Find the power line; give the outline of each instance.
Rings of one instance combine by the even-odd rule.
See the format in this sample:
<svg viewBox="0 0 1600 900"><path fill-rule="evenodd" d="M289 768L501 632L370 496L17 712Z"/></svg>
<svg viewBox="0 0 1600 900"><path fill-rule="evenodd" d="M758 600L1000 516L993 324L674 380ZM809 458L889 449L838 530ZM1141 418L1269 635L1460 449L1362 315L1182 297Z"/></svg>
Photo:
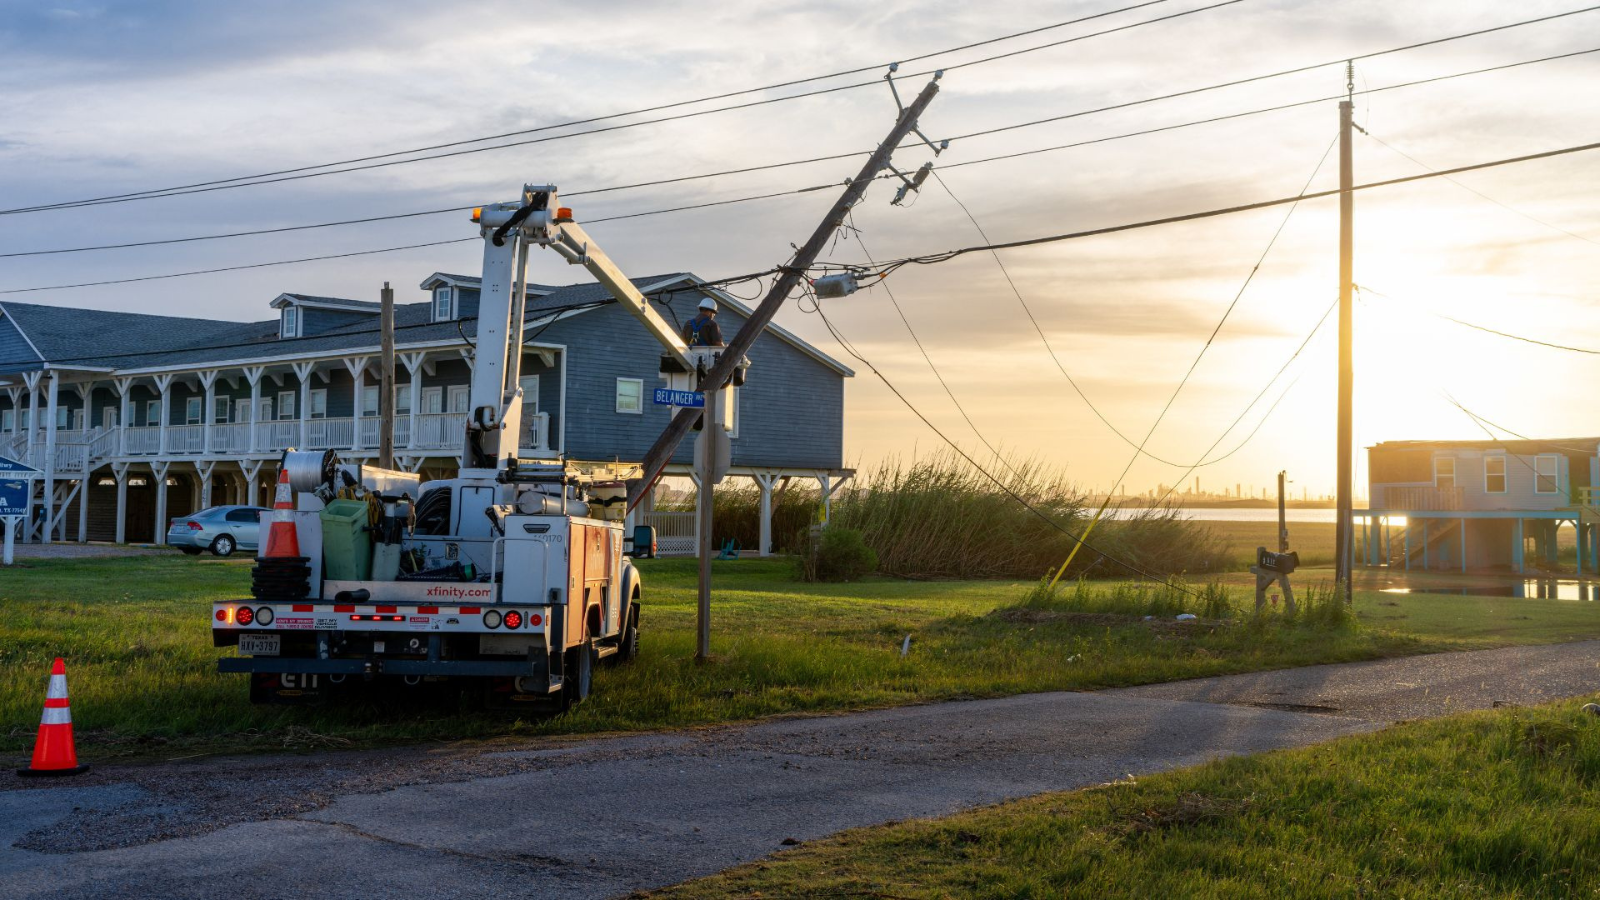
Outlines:
<svg viewBox="0 0 1600 900"><path fill-rule="evenodd" d="M970 253L1027 247L1124 232L1158 226L1206 219L1269 208L1338 195L1338 188L1299 195L1080 231L1003 242L978 245L916 257L901 258L879 266L877 272L891 272L907 264L925 265L942 263ZM1461 166L1443 170L1355 185L1351 190L1362 191L1406 184L1459 173L1533 161L1600 149L1599 142Z"/></svg>
<svg viewBox="0 0 1600 900"><path fill-rule="evenodd" d="M751 89L632 111L485 137L444 143L343 161L129 193L0 210L0 216L170 197L338 174L497 150L708 115L875 85L878 79L733 105L582 131L398 160L394 157L562 128L677 107L870 70L878 67L866 67L826 76L817 76L762 88ZM1592 6L1359 55L1117 105L1098 110L1073 113L1029 123L1038 124L1234 86L1308 71L1353 59L1365 59L1427 47L1600 10L1600 6ZM1224 0L1219 3L1046 44L945 67L951 69L976 65L1228 6L1243 0ZM1073 24L1153 4L1144 3L1052 26ZM1017 126L1007 126L961 136L953 140L1010 130ZM966 46L976 46L1046 29L1037 29ZM932 70L899 76L897 80L927 76ZM954 50L928 54L913 59L924 59Z"/></svg>
<svg viewBox="0 0 1600 900"><path fill-rule="evenodd" d="M122 243L0 253L0 258L32 257L178 244L347 226L468 211L472 206L460 206L307 224ZM1043 153L1082 147L1319 104L1345 98L1344 93L1092 139L942 165L943 170L1002 161ZM871 153L866 150L815 157L576 191L562 195L567 198L623 191L847 159ZM1364 95L1412 87L1600 52L1600 48L1585 50L1448 74L1357 92ZM611 221L781 197L835 186L831 183L734 199L609 217L590 222ZM1027 127L1058 120L1051 118L1006 127L1007 129ZM1118 106L1070 114L1066 117L1086 115ZM877 178L890 180L898 176L888 173ZM1468 191L1473 189L1450 179Z"/></svg>
<svg viewBox="0 0 1600 900"><path fill-rule="evenodd" d="M855 349L831 322L819 303L816 310L823 323L838 342L850 355L867 368L928 428L978 472L1029 512L1057 531L1105 559L1130 572L1192 596L1199 596L1196 592L1117 557L1086 542L1083 537L1062 525L1049 515L1038 508L978 462L935 425L876 367Z"/></svg>
<svg viewBox="0 0 1600 900"><path fill-rule="evenodd" d="M1447 181L1503 209L1549 229L1588 243L1600 245L1600 242L1548 222L1490 196L1456 179L1447 177ZM1363 134L1389 150L1427 171L1432 172L1436 170L1397 147L1373 134L1368 129L1361 129Z"/></svg>
<svg viewBox="0 0 1600 900"><path fill-rule="evenodd" d="M214 181L79 200L0 210L0 215L16 214L177 196L304 179L473 154L698 117L876 85L881 81L877 79L696 111L568 133L400 159L395 157L568 127L752 93L881 68L875 65L830 75L801 79L765 88L749 89L726 94L549 126L359 158L343 162L321 164ZM1210 5L1005 54L958 64L966 67L1146 25L1158 23L1244 2L1240 0L1221 0ZM1146 2L1049 26L1060 27L1152 5ZM964 49L1045 30L1036 29L957 48ZM922 77L936 70L901 75L895 80ZM924 59L953 51L931 53L913 59Z"/></svg>
<svg viewBox="0 0 1600 900"><path fill-rule="evenodd" d="M879 282L901 321L938 382L974 434L996 459L1017 477L1021 474L984 436L953 391L916 333L904 311L895 297L886 279ZM874 260L862 239L860 229L856 227L851 212L849 228L870 264ZM817 302L814 297L813 304L815 309Z"/></svg>
<svg viewBox="0 0 1600 900"><path fill-rule="evenodd" d="M1421 311L1440 319L1471 329L1512 340L1546 348L1589 355L1600 355L1600 350L1550 342L1502 331L1451 316L1423 307ZM1364 285L1356 285L1356 290L1363 295L1369 293L1397 304L1402 303L1394 297Z"/></svg>

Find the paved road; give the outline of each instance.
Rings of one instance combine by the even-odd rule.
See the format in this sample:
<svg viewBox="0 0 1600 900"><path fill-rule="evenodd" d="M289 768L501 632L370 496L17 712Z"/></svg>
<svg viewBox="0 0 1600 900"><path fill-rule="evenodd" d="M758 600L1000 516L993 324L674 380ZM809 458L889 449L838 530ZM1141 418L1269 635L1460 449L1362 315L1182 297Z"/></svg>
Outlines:
<svg viewBox="0 0 1600 900"><path fill-rule="evenodd" d="M1300 669L1085 694L1053 693L685 732L584 741L516 751L370 753L248 759L101 772L68 785L0 791L0 896L11 898L142 897L480 897L606 897L706 874L780 850L786 840L816 839L846 828L943 813L1045 791L1075 788L1236 754L1309 744L1415 717L1594 693L1600 682L1600 641Z"/></svg>

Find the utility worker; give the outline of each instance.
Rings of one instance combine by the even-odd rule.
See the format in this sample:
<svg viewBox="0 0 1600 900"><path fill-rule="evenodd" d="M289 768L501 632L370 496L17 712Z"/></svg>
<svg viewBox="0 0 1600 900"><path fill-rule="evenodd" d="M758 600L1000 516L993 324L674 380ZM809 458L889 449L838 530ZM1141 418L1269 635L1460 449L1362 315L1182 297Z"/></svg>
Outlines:
<svg viewBox="0 0 1600 900"><path fill-rule="evenodd" d="M701 300L698 306L700 312L695 318L684 324L681 337L688 346L723 346L724 342L718 325L715 320L717 309L717 303L708 297Z"/></svg>

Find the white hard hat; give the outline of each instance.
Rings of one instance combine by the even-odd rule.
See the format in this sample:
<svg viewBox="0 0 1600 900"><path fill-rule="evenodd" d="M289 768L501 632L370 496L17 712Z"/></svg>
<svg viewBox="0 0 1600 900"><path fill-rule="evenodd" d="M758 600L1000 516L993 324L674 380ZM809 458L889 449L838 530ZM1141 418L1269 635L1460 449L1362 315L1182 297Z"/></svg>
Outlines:
<svg viewBox="0 0 1600 900"><path fill-rule="evenodd" d="M700 301L698 308L702 310L716 311L718 307L716 302L712 299L707 297Z"/></svg>

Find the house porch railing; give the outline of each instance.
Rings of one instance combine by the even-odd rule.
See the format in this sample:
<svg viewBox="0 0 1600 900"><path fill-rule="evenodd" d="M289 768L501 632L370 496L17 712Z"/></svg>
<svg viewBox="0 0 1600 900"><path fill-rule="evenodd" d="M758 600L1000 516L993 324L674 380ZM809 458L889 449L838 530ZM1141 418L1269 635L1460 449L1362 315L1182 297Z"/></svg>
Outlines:
<svg viewBox="0 0 1600 900"><path fill-rule="evenodd" d="M1461 487L1447 488L1428 486L1383 486L1383 509L1403 511L1457 511L1463 509L1463 491Z"/></svg>

